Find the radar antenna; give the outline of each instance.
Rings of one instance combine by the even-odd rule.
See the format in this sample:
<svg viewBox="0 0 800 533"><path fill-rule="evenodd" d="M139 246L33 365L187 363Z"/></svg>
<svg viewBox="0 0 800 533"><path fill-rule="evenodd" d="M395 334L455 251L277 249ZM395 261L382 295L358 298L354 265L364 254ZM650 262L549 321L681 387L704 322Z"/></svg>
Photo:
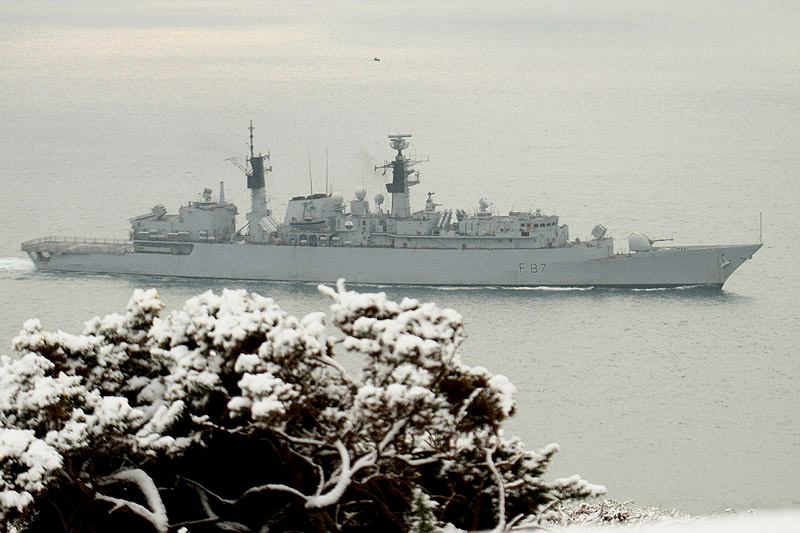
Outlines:
<svg viewBox="0 0 800 533"><path fill-rule="evenodd" d="M390 146L394 149L398 151L398 155L402 155L402 150L406 149L410 145L406 139L411 137L411 134L391 134L387 137L390 139Z"/></svg>

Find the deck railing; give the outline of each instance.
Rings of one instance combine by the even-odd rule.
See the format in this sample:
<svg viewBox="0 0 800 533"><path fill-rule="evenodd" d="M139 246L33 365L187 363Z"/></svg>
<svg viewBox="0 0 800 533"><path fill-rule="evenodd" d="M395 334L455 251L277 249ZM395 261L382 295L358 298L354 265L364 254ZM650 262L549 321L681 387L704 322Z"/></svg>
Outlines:
<svg viewBox="0 0 800 533"><path fill-rule="evenodd" d="M23 242L22 247L42 243L64 243L87 244L131 244L131 241L127 239L115 238L98 238L53 236L51 235L30 240Z"/></svg>

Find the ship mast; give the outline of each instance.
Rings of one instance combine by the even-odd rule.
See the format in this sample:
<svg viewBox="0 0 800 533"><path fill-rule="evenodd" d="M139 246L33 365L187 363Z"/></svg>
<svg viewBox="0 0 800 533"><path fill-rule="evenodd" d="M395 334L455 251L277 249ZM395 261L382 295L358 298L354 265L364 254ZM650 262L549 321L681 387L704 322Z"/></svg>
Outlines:
<svg viewBox="0 0 800 533"><path fill-rule="evenodd" d="M266 242L268 236L261 224L262 219L270 215L271 213L267 206L265 176L265 172L271 172L271 166L265 165L265 160L269 161L269 153L265 156L260 153L257 157L254 153L253 133L254 129L251 119L249 128L250 134L250 156L247 160L251 169L247 174L247 186L251 194L251 211L246 215L249 230L248 237L248 242Z"/></svg>
<svg viewBox="0 0 800 533"><path fill-rule="evenodd" d="M409 193L409 187L419 183L419 173L410 168L419 161L412 161L401 152L408 147L408 139L412 134L396 134L388 136L391 148L398 151L394 160L381 166L375 166L376 170L383 169L385 173L388 168L392 168L392 182L386 184L386 189L392 196L391 217L406 218L411 216ZM407 178L412 174L416 174L416 179L412 182Z"/></svg>

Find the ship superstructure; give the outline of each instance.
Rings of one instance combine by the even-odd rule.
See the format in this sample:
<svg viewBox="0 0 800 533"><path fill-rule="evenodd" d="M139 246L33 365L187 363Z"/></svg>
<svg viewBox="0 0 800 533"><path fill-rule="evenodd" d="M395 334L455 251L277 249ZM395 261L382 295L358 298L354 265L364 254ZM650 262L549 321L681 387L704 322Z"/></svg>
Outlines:
<svg viewBox="0 0 800 533"><path fill-rule="evenodd" d="M249 153L245 170L250 197L250 210L242 227L236 228L237 207L226 201L222 182L216 199L210 189L205 189L200 200L181 207L177 215L169 215L160 203L147 214L131 219L131 239L127 242L90 243L47 237L26 242L22 246L39 269L267 280L331 281L343 276L351 282L448 285L665 287L688 285L722 286L730 275L762 245L660 247L641 233L630 235L628 252L614 252L614 242L601 224L594 227L588 240L570 239L568 225L559 223L559 217L534 210L495 214L487 198L480 198L475 211L444 209L434 201L434 193L428 191L424 209L412 211L409 189L421 182L416 163L404 154L409 145L410 134L388 135L391 148L397 152L392 160L376 167L392 177L385 187L392 200L389 208L384 208L384 194L377 193L370 206L365 188L357 186L353 199L346 202L340 193L320 193L290 198L283 223L275 223L267 201L265 173L270 172L269 155L255 154L251 122Z"/></svg>
<svg viewBox="0 0 800 533"><path fill-rule="evenodd" d="M315 194L290 198L284 222L273 235L269 243L296 246L341 246L431 249L522 249L564 247L569 243L568 226L559 224L558 216L543 215L540 210L524 212L513 211L505 215L494 215L486 198L480 198L476 213L469 214L464 210L439 210L440 205L433 201L434 193L429 191L424 209L412 213L409 194L410 187L420 183L419 174L413 167L417 162L409 159L403 154L411 134L389 135L390 145L398 153L392 161L376 167L378 169L391 170L392 181L386 184L386 190L391 196L390 210L383 210L384 194L375 194L373 208L366 198L366 189L357 186L353 200L345 202L341 194ZM612 239L603 239L601 233L593 244L597 246L613 246Z"/></svg>

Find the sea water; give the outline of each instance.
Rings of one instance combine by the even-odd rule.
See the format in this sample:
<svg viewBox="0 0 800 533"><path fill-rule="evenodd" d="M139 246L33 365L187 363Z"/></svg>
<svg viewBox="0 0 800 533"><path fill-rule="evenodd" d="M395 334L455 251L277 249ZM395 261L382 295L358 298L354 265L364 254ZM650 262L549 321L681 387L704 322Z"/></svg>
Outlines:
<svg viewBox="0 0 800 533"><path fill-rule="evenodd" d="M430 160L419 165L422 183L412 190L412 204L421 209L427 191L446 207L476 209L479 198L488 198L495 212L536 208L559 215L574 236L586 238L595 224L604 223L623 249L630 231L683 244L758 243L762 212L764 247L732 276L722 291L693 289L649 290L354 287L438 302L462 313L469 337L460 350L465 362L508 375L518 388L517 413L505 429L535 448L557 441L562 448L548 473L552 477L576 473L608 486L610 498L706 513L727 509L800 507L800 386L797 235L800 204L800 90L798 6L778 1L766 9L746 2L651 2L644 5L584 2L401 3L341 2L335 6L296 2L201 4L84 2L78 6L44 1L0 6L0 326L0 353L11 353L10 341L27 318L39 317L46 328L77 332L90 317L122 310L135 287L156 287L171 310L201 291L241 287L273 298L286 310L301 315L328 306L313 284L38 273L18 249L21 241L45 235L126 237L129 219L162 202L170 211L224 180L226 196L244 212L250 207L243 175L227 158L245 159L249 119L254 120L256 151L270 152L273 171L268 178L272 207L280 218L289 196L334 189L350 199L355 186L365 185L370 201L389 179L373 169L392 156L386 134L412 133L410 157Z"/></svg>

